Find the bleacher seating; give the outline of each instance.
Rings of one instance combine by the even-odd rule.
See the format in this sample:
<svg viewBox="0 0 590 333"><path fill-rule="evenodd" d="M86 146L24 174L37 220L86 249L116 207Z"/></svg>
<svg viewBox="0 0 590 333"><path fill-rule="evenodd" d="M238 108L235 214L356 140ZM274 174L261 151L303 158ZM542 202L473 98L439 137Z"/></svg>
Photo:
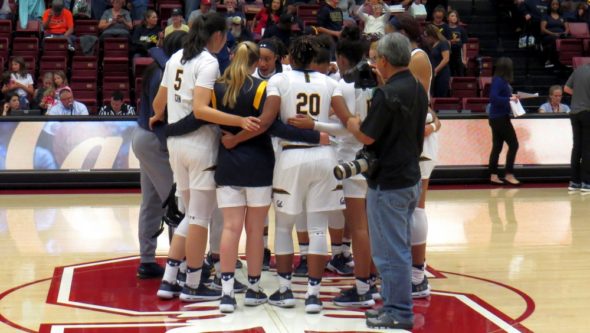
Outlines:
<svg viewBox="0 0 590 333"><path fill-rule="evenodd" d="M462 102L462 108L463 110L467 110L473 112L485 112L487 104L489 103L489 98L485 97L472 97L468 98L464 98Z"/></svg>
<svg viewBox="0 0 590 333"><path fill-rule="evenodd" d="M568 38L566 39L560 39L556 40L556 45L559 57L559 62L564 65L568 66L572 66L572 58L577 57L583 56L583 44L581 40L572 38Z"/></svg>
<svg viewBox="0 0 590 333"><path fill-rule="evenodd" d="M452 77L450 82L451 88L451 93L453 97L458 97L462 98L467 97L477 97L478 94L477 90L478 82L476 77Z"/></svg>
<svg viewBox="0 0 590 333"><path fill-rule="evenodd" d="M67 50L68 43L67 39L63 38L47 38L49 39L44 39L43 44L43 56L53 56L67 58L68 54L68 48Z"/></svg>
<svg viewBox="0 0 590 333"><path fill-rule="evenodd" d="M439 111L460 111L462 108L462 103L460 98L454 97L447 97L443 98L433 98L431 99L432 107L433 110L438 112Z"/></svg>
<svg viewBox="0 0 590 333"><path fill-rule="evenodd" d="M575 69L585 64L590 64L590 57L574 57L572 60L572 65L574 69Z"/></svg>

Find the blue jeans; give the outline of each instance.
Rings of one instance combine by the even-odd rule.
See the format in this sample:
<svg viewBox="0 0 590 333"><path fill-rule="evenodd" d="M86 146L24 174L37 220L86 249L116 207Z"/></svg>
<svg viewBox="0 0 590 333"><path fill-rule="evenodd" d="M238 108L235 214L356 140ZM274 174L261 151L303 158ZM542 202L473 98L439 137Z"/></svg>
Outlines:
<svg viewBox="0 0 590 333"><path fill-rule="evenodd" d="M413 318L411 288L411 270L412 266L411 247L411 230L412 216L420 196L420 182L411 187L392 190L368 189L367 198L367 205L368 223L370 236L372 257L382 279L382 286L381 293L383 300L383 310L400 322L407 323L413 323Z"/></svg>

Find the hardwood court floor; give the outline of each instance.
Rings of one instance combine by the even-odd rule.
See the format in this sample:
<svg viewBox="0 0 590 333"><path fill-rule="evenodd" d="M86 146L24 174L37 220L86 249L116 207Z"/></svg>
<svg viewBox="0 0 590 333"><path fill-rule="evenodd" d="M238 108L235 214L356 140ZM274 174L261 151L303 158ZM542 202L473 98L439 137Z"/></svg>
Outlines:
<svg viewBox="0 0 590 333"><path fill-rule="evenodd" d="M351 284L353 280L328 276L323 283L324 311L319 315L305 315L301 300L294 309L278 309L268 305L252 308L241 307L242 296L238 296L239 309L233 315L221 316L213 302L185 306L177 301L161 302L154 295L160 281L135 279L139 194L74 194L0 195L0 332L97 332L260 332L369 332L359 309L344 309L333 306L329 299L344 285ZM430 191L427 210L430 222L428 252L429 275L434 292L431 298L415 301L416 325L414 332L587 332L589 327L590 291L586 284L590 271L590 195L570 194L563 188L523 188L515 189L484 188L480 189L436 190ZM263 274L263 287L269 295L276 289L276 279L271 272ZM298 298L302 298L306 280L298 279L295 286ZM158 253L165 257L167 250L166 238L160 237ZM238 277L244 282L245 268L238 272Z"/></svg>

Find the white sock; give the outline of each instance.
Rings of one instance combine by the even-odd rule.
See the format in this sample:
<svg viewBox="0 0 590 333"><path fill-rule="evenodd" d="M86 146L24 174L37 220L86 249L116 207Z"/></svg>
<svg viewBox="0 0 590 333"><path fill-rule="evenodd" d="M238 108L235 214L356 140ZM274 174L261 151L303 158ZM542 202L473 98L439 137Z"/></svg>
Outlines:
<svg viewBox="0 0 590 333"><path fill-rule="evenodd" d="M291 274L285 275L284 276L280 274L278 275L279 279L279 283L280 291L283 292L287 290L287 289L291 289Z"/></svg>
<svg viewBox="0 0 590 333"><path fill-rule="evenodd" d="M268 235L264 235L263 238L264 244L264 248L268 249Z"/></svg>
<svg viewBox="0 0 590 333"><path fill-rule="evenodd" d="M307 243L305 244L299 243L300 253L301 256L307 255L308 253L309 248L309 244Z"/></svg>
<svg viewBox="0 0 590 333"><path fill-rule="evenodd" d="M314 284L310 278L308 281L308 286L307 290L306 297L313 295L318 296L320 292L321 284L321 280L318 282L317 282Z"/></svg>
<svg viewBox="0 0 590 333"><path fill-rule="evenodd" d="M416 285L417 284L421 283L423 281L425 273L425 270L416 268L417 267L412 267L412 283Z"/></svg>
<svg viewBox="0 0 590 333"><path fill-rule="evenodd" d="M233 293L234 287L234 283L235 279L234 276L230 276L232 277L228 279L222 278L221 284L222 282L222 291L223 295L230 295Z"/></svg>
<svg viewBox="0 0 590 333"><path fill-rule="evenodd" d="M195 269L193 269L189 267L187 267L187 272L186 285L191 288L198 288L200 281L202 269L201 268Z"/></svg>
<svg viewBox="0 0 590 333"><path fill-rule="evenodd" d="M177 261L169 259L167 262L163 278L163 281L166 281L171 284L176 284L176 281L179 268L179 264Z"/></svg>
<svg viewBox="0 0 590 333"><path fill-rule="evenodd" d="M179 267L179 271L182 273L186 273L187 269L187 265L186 260L183 260L180 265Z"/></svg>
<svg viewBox="0 0 590 333"><path fill-rule="evenodd" d="M337 255L342 253L342 244L334 244L331 246L332 252L332 257L336 256Z"/></svg>
<svg viewBox="0 0 590 333"><path fill-rule="evenodd" d="M361 279L357 278L356 280L355 278L355 283L357 291L357 294L360 295L366 294L369 290L370 288L370 284L368 281L364 281Z"/></svg>
<svg viewBox="0 0 590 333"><path fill-rule="evenodd" d="M343 238L342 251L343 255L347 258L351 256L351 249L350 245L351 243L351 239L345 237Z"/></svg>

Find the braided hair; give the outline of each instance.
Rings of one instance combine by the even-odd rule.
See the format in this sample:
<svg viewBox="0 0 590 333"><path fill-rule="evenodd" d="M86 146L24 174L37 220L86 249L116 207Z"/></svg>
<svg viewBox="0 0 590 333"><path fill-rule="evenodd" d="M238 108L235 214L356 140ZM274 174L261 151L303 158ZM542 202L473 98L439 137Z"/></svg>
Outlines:
<svg viewBox="0 0 590 333"><path fill-rule="evenodd" d="M305 35L297 38L293 41L289 50L290 58L292 65L293 69L306 69L312 62L316 56L320 47L315 37L307 35Z"/></svg>

